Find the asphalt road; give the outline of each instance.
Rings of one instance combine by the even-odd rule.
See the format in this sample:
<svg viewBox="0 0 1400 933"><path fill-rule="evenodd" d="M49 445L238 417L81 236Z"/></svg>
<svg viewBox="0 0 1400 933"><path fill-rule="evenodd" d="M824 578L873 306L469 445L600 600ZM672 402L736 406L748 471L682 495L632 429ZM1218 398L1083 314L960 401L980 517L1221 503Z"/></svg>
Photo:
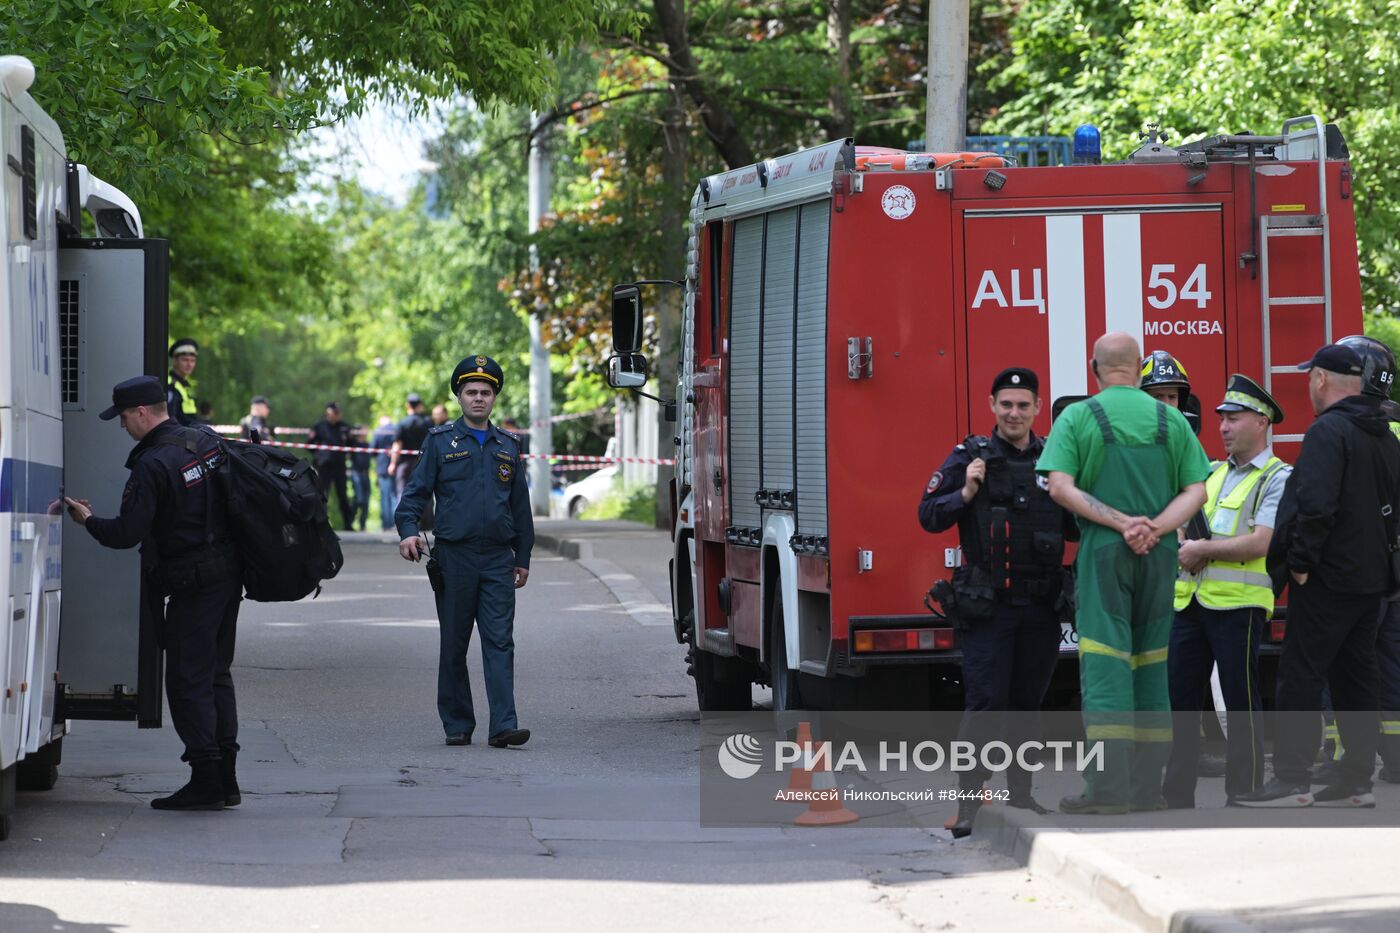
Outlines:
<svg viewBox="0 0 1400 933"><path fill-rule="evenodd" d="M539 553L517 614L517 706L534 737L523 749L497 750L483 744L446 748L434 708L437 627L423 570L401 561L392 545L352 544L342 574L313 602L244 605L235 675L241 708L243 807L222 813L176 814L152 811L147 801L179 786L187 776L172 729L139 731L129 724L79 723L67 740L60 784L51 792L22 794L11 839L0 845L0 931L333 930L542 928L707 930L801 924L803 929L1018 930L1115 930L1113 919L970 841L953 844L943 832L860 828L705 829L698 824L698 729L692 687L669 628L639 624L582 564ZM471 668L482 706L479 656L473 644Z"/></svg>

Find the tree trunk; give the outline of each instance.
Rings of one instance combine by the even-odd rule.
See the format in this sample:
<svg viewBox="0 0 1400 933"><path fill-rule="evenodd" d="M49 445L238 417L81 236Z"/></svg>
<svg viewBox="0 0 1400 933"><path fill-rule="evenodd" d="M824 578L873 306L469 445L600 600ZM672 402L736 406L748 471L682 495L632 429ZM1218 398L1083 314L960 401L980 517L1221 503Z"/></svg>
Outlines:
<svg viewBox="0 0 1400 933"><path fill-rule="evenodd" d="M670 78L672 94L670 103L662 114L661 175L665 201L661 213L662 277L679 281L685 280L685 244L689 234L690 200L687 195L686 142L683 79L672 71ZM657 293L656 312L656 394L665 399L676 398L677 421L667 421L664 401L656 414L657 455L668 458L675 449L672 439L680 433L679 410L686 400L678 397L677 382L679 377L681 316L685 295L680 289L664 288ZM657 466L656 471L656 528L669 528L671 523L671 479L678 471L675 467Z"/></svg>
<svg viewBox="0 0 1400 933"><path fill-rule="evenodd" d="M827 0L827 33L829 46L835 59L836 74L829 91L829 104L831 116L828 126L829 133L836 138L851 137L854 132L854 119L850 102L851 70L850 26L851 22L850 0Z"/></svg>
<svg viewBox="0 0 1400 933"><path fill-rule="evenodd" d="M753 164L756 160L752 150L729 111L711 94L702 80L691 50L686 27L686 19L683 0L652 0L657 22L667 46L670 62L670 79L673 86L679 86L696 105L709 136L717 151L731 169Z"/></svg>

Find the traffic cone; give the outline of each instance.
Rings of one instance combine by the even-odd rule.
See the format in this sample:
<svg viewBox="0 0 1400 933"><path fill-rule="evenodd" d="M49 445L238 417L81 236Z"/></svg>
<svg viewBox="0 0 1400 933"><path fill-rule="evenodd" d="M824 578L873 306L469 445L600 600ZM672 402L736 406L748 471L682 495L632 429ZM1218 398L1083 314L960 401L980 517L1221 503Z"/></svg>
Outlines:
<svg viewBox="0 0 1400 933"><path fill-rule="evenodd" d="M808 791L812 789L812 771L805 765L810 758L812 745L812 735L810 722L804 721L799 724L796 736L796 742L802 747L803 755L797 766L791 769L788 791Z"/></svg>
<svg viewBox="0 0 1400 933"><path fill-rule="evenodd" d="M807 777L811 784L811 792L827 792L828 799L810 799L807 810L795 819L795 825L804 826L820 826L849 824L859 820L859 815L845 807L840 798L840 793L833 775L830 770L830 754L820 757L813 772L809 771Z"/></svg>

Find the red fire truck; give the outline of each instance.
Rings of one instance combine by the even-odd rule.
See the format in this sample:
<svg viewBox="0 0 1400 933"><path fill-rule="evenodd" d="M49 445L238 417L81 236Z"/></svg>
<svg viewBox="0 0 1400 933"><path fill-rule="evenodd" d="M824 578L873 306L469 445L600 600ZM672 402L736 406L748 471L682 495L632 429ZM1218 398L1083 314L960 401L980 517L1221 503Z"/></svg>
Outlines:
<svg viewBox="0 0 1400 933"><path fill-rule="evenodd" d="M931 472L964 436L992 429L986 394L995 372L1014 364L1037 370L1046 402L1063 404L1096 391L1087 362L1094 339L1106 331L1124 331L1183 360L1208 413L1200 439L1212 458L1224 455L1210 412L1231 372L1247 373L1268 387L1288 414L1273 444L1290 461L1312 416L1299 363L1326 341L1363 329L1349 158L1338 128L1309 116L1286 121L1277 136L1219 135L1174 148L1152 137L1124 163L1022 168L978 154L940 155L862 148L845 139L706 178L694 193L681 336L672 582L676 638L689 644L700 709L748 709L754 682L772 685L775 708L870 702L920 709L940 683L957 687L958 633L925 608L924 593L961 561L956 532L934 537L920 529L915 509ZM646 380L640 288L626 284L614 290L613 386L637 388ZM1034 430L1048 433L1054 406L1047 403ZM1072 657L1075 634L1067 624L1062 647Z"/></svg>

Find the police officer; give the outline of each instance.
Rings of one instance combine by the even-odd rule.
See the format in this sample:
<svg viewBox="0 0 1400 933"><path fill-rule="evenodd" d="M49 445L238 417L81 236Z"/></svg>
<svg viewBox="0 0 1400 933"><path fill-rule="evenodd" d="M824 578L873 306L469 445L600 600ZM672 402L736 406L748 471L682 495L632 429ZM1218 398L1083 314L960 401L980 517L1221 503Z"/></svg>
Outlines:
<svg viewBox="0 0 1400 933"><path fill-rule="evenodd" d="M1204 511L1208 537L1184 541L1178 551L1179 568L1174 601L1175 615L1168 652L1168 679L1172 710L1191 714L1176 716L1163 793L1169 807L1189 808L1195 805L1201 700L1214 662L1228 715L1228 749L1225 772L1227 801L1259 788L1264 777L1261 705L1258 689L1258 649L1274 607L1274 592L1264 563L1289 467L1271 452L1268 429L1283 420L1283 410L1263 388L1243 374L1233 374L1217 411L1228 460L1212 465Z"/></svg>
<svg viewBox="0 0 1400 933"><path fill-rule="evenodd" d="M1381 407L1393 384L1396 362L1387 347L1362 337L1349 337L1319 349L1301 368L1308 371L1310 401L1317 417L1305 435L1297 464L1285 487L1278 530L1271 543L1267 563L1277 585L1287 574L1290 612L1278 673L1273 778L1256 792L1236 798L1239 805L1255 807L1373 807L1372 782L1380 728L1377 634L1383 599L1393 588L1389 554L1400 497L1400 446ZM1319 711L1324 683L1329 683L1338 727L1346 752L1338 768L1340 776L1314 795L1309 768L1319 743Z"/></svg>
<svg viewBox="0 0 1400 933"><path fill-rule="evenodd" d="M183 338L174 342L169 351L171 366L166 396L167 408L172 418L180 425L192 426L198 423L198 402L194 393L193 373L197 365L198 345L193 339Z"/></svg>
<svg viewBox="0 0 1400 933"><path fill-rule="evenodd" d="M395 515L403 558L416 561L428 551L417 521L431 496L437 499L435 546L429 556L442 576L434 585L440 628L438 709L449 746L469 745L476 721L465 659L474 623L480 628L484 674L490 711L488 745L499 748L525 744L531 733L518 727L513 690L513 627L515 590L526 585L535 533L518 441L494 427L489 418L504 381L501 368L488 356L470 356L458 363L448 386L462 407L463 417L430 430Z"/></svg>
<svg viewBox="0 0 1400 933"><path fill-rule="evenodd" d="M349 531L354 529L353 512L347 493L347 453L343 450L315 450L312 457L322 494L329 504L332 491L336 497L344 528ZM351 427L342 420L341 411L337 403L333 401L327 404L324 418L312 425L307 443L329 447L351 447Z"/></svg>
<svg viewBox="0 0 1400 933"><path fill-rule="evenodd" d="M242 802L236 778L238 724L231 670L242 591L239 560L228 535L223 487L213 479L222 459L217 435L203 428L184 428L169 417L164 386L155 377L141 376L115 386L112 405L98 416L105 421L119 416L121 425L137 443L126 461L131 474L123 492L119 516L108 519L95 517L87 499L64 498L70 515L104 546L121 549L141 545L142 568L150 585L159 585L167 596L161 635L166 657L166 691L173 724L185 747L182 759L192 766L191 780L171 796L152 800L152 808L167 810L219 810Z"/></svg>
<svg viewBox="0 0 1400 933"><path fill-rule="evenodd" d="M990 436L971 436L957 445L928 483L919 507L920 522L927 531L939 534L957 523L965 562L955 575L950 613L959 628L966 706L959 739L982 745L1006 733L1013 747L1034 737L1032 711L1003 724L1005 710L1039 711L1059 656L1060 628L1057 607L1062 592L1064 541L1079 539L1073 516L1053 503L1034 470L1044 442L1030 429L1041 408L1037 374L1026 368L1008 368L994 378L988 403L997 424ZM982 798L974 796L991 773L985 769L961 773L958 818L951 832L958 838L968 835ZM1010 805L1044 813L1031 794L1031 773L1013 764L1007 773Z"/></svg>

